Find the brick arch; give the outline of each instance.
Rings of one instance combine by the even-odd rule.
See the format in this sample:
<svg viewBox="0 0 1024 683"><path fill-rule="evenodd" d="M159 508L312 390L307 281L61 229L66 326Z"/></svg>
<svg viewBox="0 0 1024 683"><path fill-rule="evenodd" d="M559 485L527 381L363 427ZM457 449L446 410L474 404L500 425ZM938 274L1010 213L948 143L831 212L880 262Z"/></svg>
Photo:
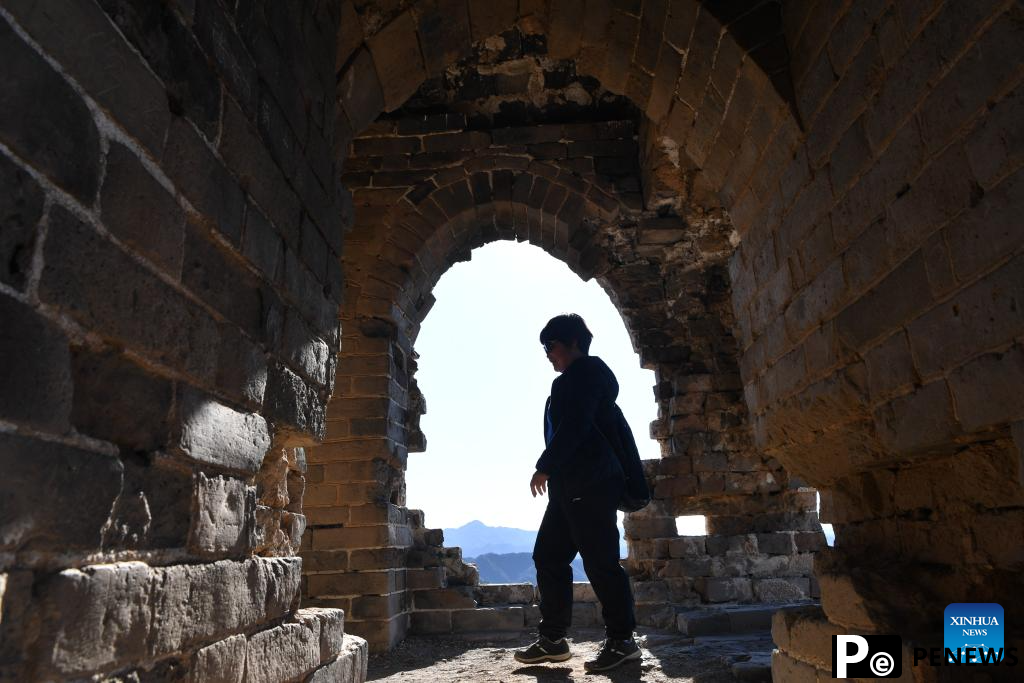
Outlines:
<svg viewBox="0 0 1024 683"><path fill-rule="evenodd" d="M768 140L777 136L794 143L800 129L790 91L785 45L776 3L765 3L751 12L707 8L697 0L645 0L634 15L599 2L588 5L582 0L557 0L506 6L473 0L446 4L418 2L397 13L377 12L361 20L353 14L346 18L356 26L346 32L343 19L338 78L339 123L336 149L342 149L382 113L399 108L423 82L469 54L472 44L496 35L518 23L527 32L545 34L551 58L573 60L578 73L597 78L608 91L628 97L652 125L653 135L669 140L688 157L690 167L701 169L726 209L740 200ZM746 141L745 131L759 139Z"/></svg>
<svg viewBox="0 0 1024 683"><path fill-rule="evenodd" d="M347 253L343 258L348 297L345 309L355 316L378 316L390 312L390 302L397 302L412 330L418 330L423 316L412 313L428 305L430 291L446 269L457 261L468 260L469 250L495 239L514 239L536 244L564 262L584 279L589 279L600 266L603 254L592 240L600 224L616 218L623 211L606 185L585 180L553 165L511 157L483 157L470 173L438 173L410 192L387 212L379 225L357 225L351 234L354 241L366 238L365 248Z"/></svg>

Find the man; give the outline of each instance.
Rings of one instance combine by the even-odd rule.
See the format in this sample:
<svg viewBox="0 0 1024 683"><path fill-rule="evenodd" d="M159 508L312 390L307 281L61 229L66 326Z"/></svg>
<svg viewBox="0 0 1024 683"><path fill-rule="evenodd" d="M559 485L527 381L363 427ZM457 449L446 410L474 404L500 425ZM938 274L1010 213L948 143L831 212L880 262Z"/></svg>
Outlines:
<svg viewBox="0 0 1024 683"><path fill-rule="evenodd" d="M529 486L534 497L550 489L548 505L537 536L533 556L537 573L541 617L538 640L527 648L516 652L515 659L522 663L561 662L572 657L566 637L572 615L572 561L579 552L588 577L601 604L607 637L596 659L584 663L587 671L604 671L642 656L632 634L635 627L634 604L628 577L619 564L619 535L617 527L617 506L625 481L621 465L598 425L618 395L618 384L610 368L599 357L587 355L593 336L579 315L571 314L553 317L539 334L550 363L560 375L553 382L544 415L546 448L538 460Z"/></svg>

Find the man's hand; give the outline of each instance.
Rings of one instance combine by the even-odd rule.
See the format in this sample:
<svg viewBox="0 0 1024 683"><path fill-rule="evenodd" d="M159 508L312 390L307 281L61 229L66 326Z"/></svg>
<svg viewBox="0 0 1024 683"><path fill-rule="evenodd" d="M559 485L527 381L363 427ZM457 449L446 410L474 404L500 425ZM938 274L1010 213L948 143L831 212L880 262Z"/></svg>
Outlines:
<svg viewBox="0 0 1024 683"><path fill-rule="evenodd" d="M533 476L530 483L531 492L534 498L539 494L542 495L546 493L547 483L550 476L542 472L536 471Z"/></svg>

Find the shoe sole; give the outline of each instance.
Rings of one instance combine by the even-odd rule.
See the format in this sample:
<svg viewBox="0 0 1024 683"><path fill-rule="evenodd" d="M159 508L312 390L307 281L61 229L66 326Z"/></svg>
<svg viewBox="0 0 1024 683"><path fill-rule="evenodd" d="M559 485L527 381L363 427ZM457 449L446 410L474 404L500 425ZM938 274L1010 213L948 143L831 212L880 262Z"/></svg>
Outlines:
<svg viewBox="0 0 1024 683"><path fill-rule="evenodd" d="M547 662L564 662L572 657L572 652L567 652L563 654L558 654L544 655L534 658L528 658L522 657L518 654L514 654L514 659L520 663L529 664L533 664Z"/></svg>
<svg viewBox="0 0 1024 683"><path fill-rule="evenodd" d="M642 650L638 650L627 655L613 664L599 668L586 662L584 667L587 672L601 672L613 669L621 665L626 662L637 660L642 658Z"/></svg>

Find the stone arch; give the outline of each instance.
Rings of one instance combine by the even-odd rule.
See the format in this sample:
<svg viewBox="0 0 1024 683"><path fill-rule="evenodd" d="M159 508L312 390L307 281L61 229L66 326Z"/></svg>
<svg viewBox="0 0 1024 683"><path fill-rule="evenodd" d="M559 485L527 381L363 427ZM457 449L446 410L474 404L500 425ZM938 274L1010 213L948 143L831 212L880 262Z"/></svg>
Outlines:
<svg viewBox="0 0 1024 683"><path fill-rule="evenodd" d="M768 601L811 596L810 550L823 543L813 518L813 494L791 488L779 464L762 460L752 450L740 390L726 262L733 249L730 223L720 210L686 218L641 210L639 203L630 204L603 175L572 170L585 158L595 169L602 154L638 154L634 122L552 125L539 134L577 151L582 158L561 157L548 161L504 150L501 143L516 137L516 130L426 132L382 120L352 145L358 168L349 175L355 218L342 260L345 277L344 333L335 396L328 408L327 445L310 451L314 469L326 473L322 500L316 483L307 514L313 527L307 559L310 599L321 605L346 607L353 630L383 648L401 638L409 626L416 630L452 629L467 596L438 598L458 584L475 584L475 571L439 545L426 553L418 548L438 539L412 511L404 511L404 467L408 453L425 447L417 422L424 403L414 380L417 356L412 345L432 302L431 290L445 269L485 242L500 238L530 241L566 263L584 279L596 276L621 314L644 367L655 370L660 419L650 431L668 459L650 464L658 502L627 522L631 571L638 581L642 622L674 627L676 606L728 601ZM708 512L713 518L711 542L678 540L674 517L689 512ZM361 567L384 575L427 577L400 584L367 585L365 576L349 576L352 558L373 552L381 564ZM423 149L457 150L442 169L421 168L412 161ZM427 611L440 605L456 608L439 627ZM392 597L383 611L363 612L363 603L381 604L380 590ZM413 546L411 553L394 547L384 556L378 546ZM348 567L331 561L347 551ZM672 249L674 256L659 264L660 253ZM734 504L742 496L753 497L747 506ZM809 537L798 549L796 533ZM419 568L425 556L435 566ZM726 553L743 559L725 563Z"/></svg>
<svg viewBox="0 0 1024 683"><path fill-rule="evenodd" d="M665 137L688 158L690 166L701 169L726 209L740 201L763 153L773 144L786 154L795 146L800 130L788 74L788 55L778 3L764 3L748 12L732 8L711 10L696 0L648 0L629 11L601 1L565 0L498 6L489 2L419 2L393 13L369 8L361 18L353 9L344 17L338 56L338 88L339 114L336 149L340 151L382 113L399 108L425 80L467 55L471 46L518 24L529 32L546 36L552 58L573 60L579 73L597 78L609 91L628 97L652 124L652 137ZM741 233L748 223L738 222Z"/></svg>
<svg viewBox="0 0 1024 683"><path fill-rule="evenodd" d="M987 124L982 99L1006 112L1013 108L1014 76L1000 64L991 64L989 83L947 119L927 112L984 61L972 48L1013 32L1014 12L1002 5L914 13L888 3L873 8L782 3L784 33L793 92L790 106L757 62L741 58L738 80L721 73L734 45L728 30L722 32L708 70L692 82L683 61L678 84L692 89L680 99L667 98L659 72L635 68L641 42L633 39L650 3L641 4L639 16L618 11L590 13L580 32L559 33L560 2L523 5L487 30L473 31L473 6L441 32L436 67L456 61L464 44L516 22L570 41L551 40L576 58L577 68L638 103L652 123L652 136L677 140L742 238L728 266L744 396L758 449L823 491L823 512L847 541L822 556L825 614L834 624L884 632L928 633L923 610L890 599L879 587L893 580L894 556L911 548L908 577L929 557L965 576L979 600L991 599L1020 559L997 552L986 529L999 518L1018 524L1012 512L1021 495L1021 477L1012 470L1020 448L1020 402L990 414L965 407L1001 369L1008 372L1019 355L1014 324L987 327L979 342L968 341L958 313L987 291L1004 318L1017 319L1004 283L1021 268L1014 251L962 257L947 245L968 244L966 234L990 234L993 244L1007 244L1005 219L978 228L978 214L1009 202L1018 158L1001 150L987 163L983 149L1000 124ZM388 72L387 45L417 41L419 8L409 15L379 16L365 47L359 39L349 42L338 96L347 118L339 126L344 141L422 79ZM932 485L930 498L896 504L915 480L933 480L944 467L960 471L969 461L986 474L978 488L999 491L975 522L955 511L968 504L950 480ZM943 529L958 537L983 537L964 567L964 553L935 554L924 539ZM935 602L959 600L946 581L926 582ZM818 659L794 645L789 652L800 666L814 666ZM888 316L874 315L887 302L900 302ZM915 520L918 509L938 514L934 520ZM376 38L381 27L406 41ZM698 31L690 30L687 55L697 46ZM693 5L697 20L714 17ZM864 570L849 574L843 567L848 562ZM588 41L588 35L601 36L607 44ZM953 344L936 342L948 334Z"/></svg>

